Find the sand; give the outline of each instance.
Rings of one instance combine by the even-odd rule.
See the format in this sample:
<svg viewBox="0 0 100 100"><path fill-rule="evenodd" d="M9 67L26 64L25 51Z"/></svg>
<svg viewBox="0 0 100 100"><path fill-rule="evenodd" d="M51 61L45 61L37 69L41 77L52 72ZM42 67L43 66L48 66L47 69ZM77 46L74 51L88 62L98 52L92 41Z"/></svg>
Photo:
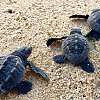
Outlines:
<svg viewBox="0 0 100 100"><path fill-rule="evenodd" d="M87 21L72 20L68 18L70 15L75 14L90 14L92 9L100 7L100 0L0 0L0 55L6 55L21 47L26 45L31 46L32 46L33 50L31 55L29 58L30 62L31 61L37 66L46 72L50 78L50 82L47 82L37 75L35 74L28 68L24 78L33 83L33 85L32 90L25 95L20 94L20 95L15 92L11 92L4 94L0 96L0 100L100 100L100 71L96 70L95 72L91 74L87 73L80 68L79 67L75 67L74 65L67 61L67 62L61 65L57 64L53 61L52 57L57 54L61 54L61 50L59 42L52 45L54 46L48 47L46 45L46 41L51 37L59 37L65 35L69 35L70 31L70 29L74 27L78 27L81 28L83 34L85 34L91 30L86 22ZM89 55L90 59L90 61L94 64L95 68L99 68L100 66L100 41L90 41L93 47ZM9 11L10 8L13 11Z"/></svg>

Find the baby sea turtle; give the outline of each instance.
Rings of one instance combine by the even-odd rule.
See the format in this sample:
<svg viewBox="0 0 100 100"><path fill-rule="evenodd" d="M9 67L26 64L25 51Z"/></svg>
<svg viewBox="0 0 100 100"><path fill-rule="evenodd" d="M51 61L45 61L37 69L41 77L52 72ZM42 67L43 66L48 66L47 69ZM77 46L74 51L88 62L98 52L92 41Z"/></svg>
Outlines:
<svg viewBox="0 0 100 100"><path fill-rule="evenodd" d="M65 36L60 38L52 38L47 41L47 46L50 46L53 42L58 40L65 39L63 43L62 44L62 53L63 51L62 55L58 55L53 57L53 58L55 62L60 64L64 63L64 62L66 59L70 61L72 63L76 65L81 65L81 68L85 71L90 73L94 72L94 68L92 63L89 61L88 54L90 49L90 45L86 38L81 34L81 30L78 28L73 28L73 30L72 28L69 36Z"/></svg>
<svg viewBox="0 0 100 100"><path fill-rule="evenodd" d="M29 66L32 70L34 72L39 75L43 78L48 81L49 79L46 73L45 72L34 65L33 64L33 63L27 60L27 59L30 55L32 51L32 47L30 47L26 46L21 48L20 49L15 51L7 56L1 56L0 59L0 92L1 94L7 92L11 90L14 90L18 92L19 93L25 94L32 89L32 83L27 81L23 81L22 79L25 73L26 66L29 65Z"/></svg>
<svg viewBox="0 0 100 100"><path fill-rule="evenodd" d="M99 40L100 38L100 9L94 9L89 17L89 15L73 15L68 18L83 18L87 20L87 22L91 28L92 29L86 36L86 37L93 38L97 40Z"/></svg>

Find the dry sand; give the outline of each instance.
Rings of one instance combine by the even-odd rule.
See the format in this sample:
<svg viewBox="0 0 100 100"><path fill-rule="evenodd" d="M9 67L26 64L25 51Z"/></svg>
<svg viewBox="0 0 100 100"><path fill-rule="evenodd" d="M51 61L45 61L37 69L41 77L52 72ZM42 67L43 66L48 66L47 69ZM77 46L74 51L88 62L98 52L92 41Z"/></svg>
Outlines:
<svg viewBox="0 0 100 100"><path fill-rule="evenodd" d="M100 100L100 71L96 70L95 73L90 74L85 72L80 68L76 67L69 62L65 62L67 63L61 65L57 64L53 61L52 57L57 54L61 54L61 51L59 43L56 47L47 48L46 43L47 39L51 37L59 37L65 35L69 35L70 29L73 27L80 27L82 31L83 34L86 34L90 29L86 22L85 21L73 20L73 21L68 18L70 15L75 14L90 14L92 9L100 7L100 0L0 0L0 54L2 55L6 55L19 48L26 45L34 47L31 55L29 58L35 65L40 66L38 67L42 69L48 74L50 78L50 82L49 83L45 82L42 78L34 74L27 67L27 72L24 78L33 83L33 85L32 89L28 94L24 95L18 95L18 94L14 92L10 92L1 96L0 95L0 100ZM91 41L93 48L89 55L90 59L93 63L96 68L100 68L100 40L99 42L95 41ZM8 9L12 9L12 14L8 13Z"/></svg>

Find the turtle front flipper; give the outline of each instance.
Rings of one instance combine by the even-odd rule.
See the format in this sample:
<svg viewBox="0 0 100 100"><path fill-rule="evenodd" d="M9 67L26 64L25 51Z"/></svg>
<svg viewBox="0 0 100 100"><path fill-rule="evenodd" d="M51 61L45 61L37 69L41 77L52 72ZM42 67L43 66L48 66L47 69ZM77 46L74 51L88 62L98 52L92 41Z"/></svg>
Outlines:
<svg viewBox="0 0 100 100"><path fill-rule="evenodd" d="M65 60L64 56L62 55L57 55L53 57L54 61L59 64L63 64Z"/></svg>
<svg viewBox="0 0 100 100"><path fill-rule="evenodd" d="M27 92L29 92L32 88L32 83L27 81L21 81L17 86L12 89L20 94L27 94Z"/></svg>
<svg viewBox="0 0 100 100"><path fill-rule="evenodd" d="M89 15L73 15L68 18L81 18L88 19Z"/></svg>
<svg viewBox="0 0 100 100"><path fill-rule="evenodd" d="M42 70L34 65L32 62L28 61L27 60L27 65L29 65L29 66L32 70L33 71L37 74L39 75L46 80L49 81L49 78L47 74Z"/></svg>
<svg viewBox="0 0 100 100"><path fill-rule="evenodd" d="M95 69L94 68L93 64L89 61L89 58L86 58L82 63L81 68L85 71L89 73L93 73Z"/></svg>
<svg viewBox="0 0 100 100"><path fill-rule="evenodd" d="M93 38L98 41L100 40L100 33L96 31L92 30L84 37Z"/></svg>
<svg viewBox="0 0 100 100"><path fill-rule="evenodd" d="M54 42L58 40L61 40L67 38L67 36L64 36L60 38L52 38L48 39L47 43L45 44L48 46L49 46Z"/></svg>

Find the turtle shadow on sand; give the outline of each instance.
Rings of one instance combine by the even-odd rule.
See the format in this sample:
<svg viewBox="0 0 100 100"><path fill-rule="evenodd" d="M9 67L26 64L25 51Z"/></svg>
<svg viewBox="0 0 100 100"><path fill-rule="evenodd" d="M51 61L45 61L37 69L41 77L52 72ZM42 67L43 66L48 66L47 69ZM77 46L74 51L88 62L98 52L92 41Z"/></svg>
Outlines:
<svg viewBox="0 0 100 100"><path fill-rule="evenodd" d="M82 25L83 26L88 26L87 22L86 24L86 19L74 19L70 20L74 23L77 23L78 26Z"/></svg>
<svg viewBox="0 0 100 100"><path fill-rule="evenodd" d="M77 25L75 26L81 28L83 32L82 31L82 35L85 35L91 30L89 26L88 25L88 24L85 19L72 19L71 22L73 25ZM84 29L84 30L83 31L83 29ZM85 32L84 33L84 31L85 31ZM93 39L92 38L92 40L93 40ZM89 39L89 41L90 41L90 40Z"/></svg>
<svg viewBox="0 0 100 100"><path fill-rule="evenodd" d="M50 47L52 51L57 52L58 51L62 51L61 46L61 45L63 41L64 40L60 41L57 41L53 43Z"/></svg>
<svg viewBox="0 0 100 100"><path fill-rule="evenodd" d="M9 97L14 98L18 97L19 96L15 94L18 94L14 91L9 91L11 92L5 92L7 93L0 94L0 99L3 100L9 100L11 98Z"/></svg>

